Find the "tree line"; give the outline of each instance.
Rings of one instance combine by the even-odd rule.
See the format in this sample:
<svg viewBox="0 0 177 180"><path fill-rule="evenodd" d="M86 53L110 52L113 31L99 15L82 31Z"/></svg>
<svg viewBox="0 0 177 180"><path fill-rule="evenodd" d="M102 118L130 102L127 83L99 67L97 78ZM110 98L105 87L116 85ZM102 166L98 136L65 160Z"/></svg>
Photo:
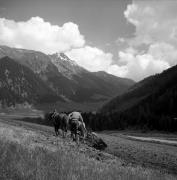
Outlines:
<svg viewBox="0 0 177 180"><path fill-rule="evenodd" d="M168 87L165 91L161 92L159 91L151 95L143 101L137 105L123 112L109 112L111 111L104 113L83 113L83 116L87 126L92 129L97 131L106 130L125 129L132 128L146 130L154 130L167 131L172 132L177 131L177 86L173 86L175 87L168 89Z"/></svg>

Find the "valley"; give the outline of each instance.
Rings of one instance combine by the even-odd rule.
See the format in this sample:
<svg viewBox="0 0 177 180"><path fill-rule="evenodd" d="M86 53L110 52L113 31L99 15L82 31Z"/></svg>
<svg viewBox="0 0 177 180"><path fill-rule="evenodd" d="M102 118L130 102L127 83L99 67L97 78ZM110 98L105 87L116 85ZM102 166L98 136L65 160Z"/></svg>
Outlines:
<svg viewBox="0 0 177 180"><path fill-rule="evenodd" d="M177 180L177 0L163 0L159 1L151 0L51 0L0 0L0 180Z"/></svg>

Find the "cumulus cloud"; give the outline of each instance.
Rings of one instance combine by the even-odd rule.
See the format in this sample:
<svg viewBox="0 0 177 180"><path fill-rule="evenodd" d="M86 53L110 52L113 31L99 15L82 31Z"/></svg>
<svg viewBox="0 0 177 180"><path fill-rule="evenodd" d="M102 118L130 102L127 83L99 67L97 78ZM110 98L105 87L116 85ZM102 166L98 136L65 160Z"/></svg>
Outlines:
<svg viewBox="0 0 177 180"><path fill-rule="evenodd" d="M63 52L68 50L74 48L82 47L85 43L84 37L80 32L77 24L70 22L63 24L63 26L53 25L49 22L43 21L45 20L39 17L32 17L32 18L25 22L17 22L3 18L0 18L0 44L6 45L8 46L20 48L31 49L41 51L48 54L54 53L58 51Z"/></svg>
<svg viewBox="0 0 177 180"><path fill-rule="evenodd" d="M106 69L108 70L105 70L109 73L119 77L126 77L128 73L128 67L123 65L121 66L119 66L115 64L111 65Z"/></svg>
<svg viewBox="0 0 177 180"><path fill-rule="evenodd" d="M134 25L136 29L134 37L127 39L123 39L123 42L127 44L127 48L118 52L119 56L119 64L123 64L123 66L115 67L117 68L117 72L120 68L122 69L126 69L124 75L125 77L129 77L135 80L140 80L150 75L162 72L164 70L172 66L177 64L177 10L177 2L171 1L133 1L133 4L128 5L124 15L128 22Z"/></svg>
<svg viewBox="0 0 177 180"><path fill-rule="evenodd" d="M66 52L66 53L70 58L75 60L77 63L78 64L83 67L90 71L94 72L97 71L105 71L108 73L115 75L115 76L124 77L128 74L128 71L127 66L118 66L117 64L113 64L113 55L110 53L106 53L102 50L98 48L89 46L83 46L85 47L74 49L73 49L70 51Z"/></svg>
<svg viewBox="0 0 177 180"><path fill-rule="evenodd" d="M159 59L160 59L166 62L171 66L175 65L176 63L177 65L177 48L174 46L170 44L164 43L164 42L162 43L155 43L149 46L149 48L148 53L154 57L154 58L158 60Z"/></svg>
<svg viewBox="0 0 177 180"><path fill-rule="evenodd" d="M177 45L176 31L177 29L177 2L173 1L134 1L132 4L128 5L126 10L124 14L127 20L136 27L135 37L131 39L129 43L132 45L140 45L144 43L146 44L150 44L158 41L160 42L164 42L169 43L175 45Z"/></svg>
<svg viewBox="0 0 177 180"><path fill-rule="evenodd" d="M158 59L154 58L154 56L149 53L141 54L132 54L132 52L130 51L120 51L119 54L120 61L124 62L127 64L123 66L120 66L125 68L123 69L126 69L124 76L125 77L130 77L135 80L140 80L145 77L149 76L153 74L162 72L163 70L168 68L170 67L168 63L160 58Z"/></svg>
<svg viewBox="0 0 177 180"><path fill-rule="evenodd" d="M106 53L102 50L98 48L89 46L83 46L85 47L74 49L73 49L70 51L66 52L66 53L70 58L75 60L79 65L84 67L90 71L98 71L107 70L107 68L111 65L112 61L112 54L110 53Z"/></svg>

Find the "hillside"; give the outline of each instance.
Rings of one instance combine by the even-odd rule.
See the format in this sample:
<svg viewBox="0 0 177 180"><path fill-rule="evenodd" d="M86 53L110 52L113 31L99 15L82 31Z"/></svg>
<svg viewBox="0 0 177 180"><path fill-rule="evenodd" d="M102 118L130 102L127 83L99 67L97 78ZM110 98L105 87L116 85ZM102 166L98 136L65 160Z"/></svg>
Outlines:
<svg viewBox="0 0 177 180"><path fill-rule="evenodd" d="M95 75L104 81L105 83L109 83L111 85L109 86L114 86L114 88L118 89L117 93L119 94L123 93L127 90L127 86L130 87L135 84L135 81L131 80L132 79L122 78L109 74L104 71L97 71L99 72L94 72L94 76Z"/></svg>
<svg viewBox="0 0 177 180"><path fill-rule="evenodd" d="M56 95L41 79L28 68L22 65L17 63L12 59L8 57L4 57L0 59L0 101L2 106L9 106L14 105L17 103L22 103L26 102L31 104L32 103L44 103L50 102L54 102L58 100L62 101L62 98L56 96Z"/></svg>
<svg viewBox="0 0 177 180"><path fill-rule="evenodd" d="M129 81L113 76L106 73L107 80L105 80L101 77L94 73L90 72L79 66L74 61L69 59L66 55L62 53L58 53L51 55L47 55L41 52L30 50L12 48L5 46L0 46L0 58L7 56L14 60L15 62L24 66L29 69L47 86L50 91L54 92L56 96L62 99L66 102L89 103L94 102L94 103L98 102L102 103L119 94L122 93L130 87L134 82L130 80Z"/></svg>
<svg viewBox="0 0 177 180"><path fill-rule="evenodd" d="M159 74L152 76L149 77L137 83L133 86L125 93L121 96L117 96L117 97L113 99L108 103L103 106L102 111L117 112L126 110L130 108L143 101L144 101L148 100L151 96L152 100L154 95L155 96L154 98L155 102L161 95L161 99L165 94L169 94L171 91L175 91L177 84L176 85L177 75L177 66L175 66Z"/></svg>
<svg viewBox="0 0 177 180"><path fill-rule="evenodd" d="M77 65L76 62L70 59L63 53L55 53L57 54L50 55L51 60L53 64L57 67L58 71L68 79L70 80L71 84L74 83L72 87L73 91L72 90L73 93L70 97L73 101L78 102L83 102L88 101L90 102L103 101L107 100L116 95L120 94L126 90L133 84L134 84L134 81L121 78L111 75L105 72L103 73L106 75L107 79L106 79L94 72L90 72L83 68ZM99 71L98 74L100 74Z"/></svg>
<svg viewBox="0 0 177 180"><path fill-rule="evenodd" d="M127 92L122 95L116 97L106 104L101 108L100 113L97 118L100 124L102 120L102 127L99 129L106 129L106 127L109 129L123 128L132 127L136 127L152 129L171 131L177 131L177 122L175 118L177 115L176 106L177 108L177 66L175 66L161 73L147 78L139 82L130 88ZM93 125L96 127L97 125Z"/></svg>

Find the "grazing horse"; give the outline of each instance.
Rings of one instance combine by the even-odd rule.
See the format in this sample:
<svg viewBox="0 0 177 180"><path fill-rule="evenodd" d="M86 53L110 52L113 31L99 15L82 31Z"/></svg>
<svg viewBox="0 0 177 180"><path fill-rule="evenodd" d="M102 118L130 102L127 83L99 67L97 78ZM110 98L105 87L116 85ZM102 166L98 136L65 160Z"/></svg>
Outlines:
<svg viewBox="0 0 177 180"><path fill-rule="evenodd" d="M79 121L70 121L70 126L71 136L73 139L73 141L76 141L78 143L80 139L81 139L85 140L86 134L87 132L85 127L85 123L83 123Z"/></svg>
<svg viewBox="0 0 177 180"><path fill-rule="evenodd" d="M67 133L68 127L69 119L67 115L64 113L60 113L60 114L56 112L53 112L49 114L49 118L48 119L53 122L55 133L57 137L59 134L59 129L63 130L62 131L63 138L64 136L65 138Z"/></svg>

